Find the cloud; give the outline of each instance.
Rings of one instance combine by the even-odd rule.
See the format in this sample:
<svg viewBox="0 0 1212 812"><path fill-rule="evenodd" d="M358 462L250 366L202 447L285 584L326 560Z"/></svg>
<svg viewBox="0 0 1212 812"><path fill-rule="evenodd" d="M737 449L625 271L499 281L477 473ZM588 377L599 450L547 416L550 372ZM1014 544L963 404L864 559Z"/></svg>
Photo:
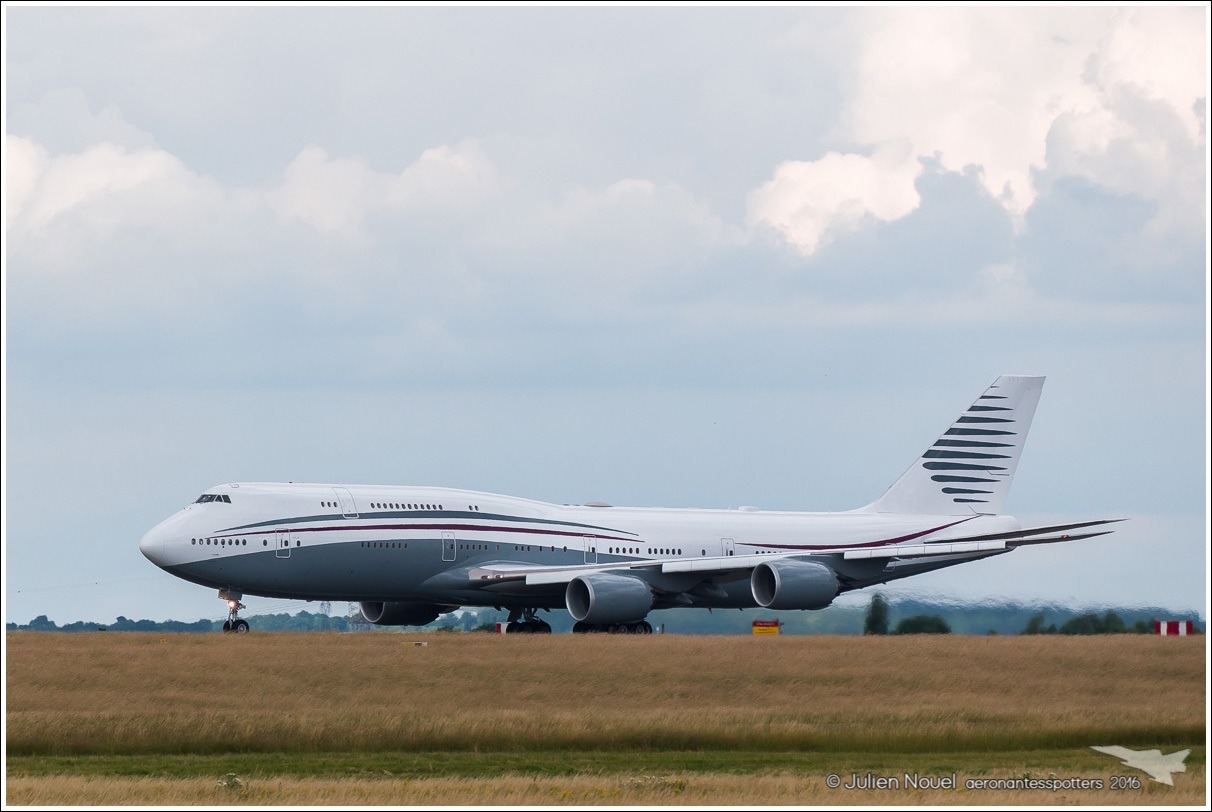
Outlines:
<svg viewBox="0 0 1212 812"><path fill-rule="evenodd" d="M48 158L47 151L31 140L11 135L6 135L5 144L5 161L6 229L28 204L36 189L39 178L44 171Z"/></svg>
<svg viewBox="0 0 1212 812"><path fill-rule="evenodd" d="M899 219L916 209L920 201L914 182L920 170L918 162L904 153L885 149L872 156L831 152L817 161L787 161L777 166L773 178L747 196L747 223L750 228L771 227L805 254L811 254L839 232L855 229L869 218L884 221Z"/></svg>
<svg viewBox="0 0 1212 812"><path fill-rule="evenodd" d="M331 158L324 149L314 146L303 150L285 170L282 183L267 193L268 203L283 221L298 220L323 233L347 236L363 236L367 219L377 215L430 217L435 214L459 215L497 193L499 186L498 173L489 158L474 140L468 138L452 147L444 145L424 151L418 160L397 174L375 173L361 157Z"/></svg>
<svg viewBox="0 0 1212 812"><path fill-rule="evenodd" d="M159 148L130 149L108 142L92 145L77 153L53 156L41 145L19 136L6 136L9 177L6 181L10 202L6 227L17 252L26 256L36 255L40 265L66 270L90 262L93 252L119 234L149 230L193 242L199 234L199 223L221 214L231 215L240 206L239 196L225 191L214 181L191 172L178 158Z"/></svg>
<svg viewBox="0 0 1212 812"><path fill-rule="evenodd" d="M907 143L909 157L932 158L951 172L977 166L984 186L1020 223L1038 195L1038 173L1081 175L1114 191L1160 201L1164 225L1178 220L1202 198L1203 157L1206 134L1202 111L1207 92L1203 11L1199 9L1016 9L974 8L957 10L878 9L859 14L860 43L852 71L854 90L841 116L838 135L859 149L814 160L781 162L770 180L749 196L748 221L752 227L770 226L806 255L827 242L829 233L870 216L878 221L903 217L917 205L904 190L912 187L911 162L864 160L862 156ZM885 194L883 214L875 202L876 189Z"/></svg>
<svg viewBox="0 0 1212 812"><path fill-rule="evenodd" d="M48 91L35 103L27 102L17 104L8 120L9 132L21 135L42 145L53 155L80 152L95 144L110 143L130 149L153 148L157 146L155 138L148 132L125 120L120 109L111 103L95 114L90 109L85 92L78 87L67 87Z"/></svg>

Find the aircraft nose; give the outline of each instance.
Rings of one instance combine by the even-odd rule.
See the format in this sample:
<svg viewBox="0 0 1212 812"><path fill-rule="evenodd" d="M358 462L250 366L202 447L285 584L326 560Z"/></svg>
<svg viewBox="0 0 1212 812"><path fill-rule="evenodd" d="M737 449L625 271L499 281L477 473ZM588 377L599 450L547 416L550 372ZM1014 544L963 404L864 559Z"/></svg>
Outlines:
<svg viewBox="0 0 1212 812"><path fill-rule="evenodd" d="M160 526L157 526L143 536L139 544L140 551L150 561L158 566L162 565L163 555L164 541Z"/></svg>

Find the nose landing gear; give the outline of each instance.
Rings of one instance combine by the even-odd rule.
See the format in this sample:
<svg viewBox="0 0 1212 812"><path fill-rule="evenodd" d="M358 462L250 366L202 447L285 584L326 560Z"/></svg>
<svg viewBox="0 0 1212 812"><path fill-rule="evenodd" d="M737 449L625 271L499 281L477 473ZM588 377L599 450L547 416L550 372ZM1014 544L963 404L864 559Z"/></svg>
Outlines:
<svg viewBox="0 0 1212 812"><path fill-rule="evenodd" d="M238 617L239 610L247 607L239 599L242 595L226 590L220 590L220 598L227 599L229 610L228 619L223 623L222 630L225 633L245 634L250 630L249 624L244 620Z"/></svg>

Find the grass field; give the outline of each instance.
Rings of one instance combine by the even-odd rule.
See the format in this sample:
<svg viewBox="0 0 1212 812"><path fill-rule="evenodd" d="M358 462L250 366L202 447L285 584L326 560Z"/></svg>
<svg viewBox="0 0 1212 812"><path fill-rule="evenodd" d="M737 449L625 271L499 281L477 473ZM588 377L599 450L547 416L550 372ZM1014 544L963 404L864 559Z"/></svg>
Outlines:
<svg viewBox="0 0 1212 812"><path fill-rule="evenodd" d="M1067 803L1204 803L1205 639L1163 639L1150 636L1058 637L700 637L425 635L428 647L413 647L407 634L298 634L204 635L7 633L7 801L11 803L161 803L199 803L336 804L533 803L860 804L909 802L908 796L827 789L822 779L828 772L925 773L1016 777L1140 775L1087 748L1091 744L1194 750L1174 789L1147 782L1132 792L1067 794ZM1036 801L1010 793L935 791L940 797L913 796L915 803L1053 803L1064 793L1044 792ZM228 772L240 776L239 788L216 786Z"/></svg>

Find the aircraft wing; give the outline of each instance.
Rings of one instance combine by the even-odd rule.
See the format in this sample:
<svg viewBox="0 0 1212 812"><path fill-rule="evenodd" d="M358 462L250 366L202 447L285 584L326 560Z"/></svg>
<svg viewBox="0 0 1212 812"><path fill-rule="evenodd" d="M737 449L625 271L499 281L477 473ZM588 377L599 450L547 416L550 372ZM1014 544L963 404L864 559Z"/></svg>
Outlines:
<svg viewBox="0 0 1212 812"><path fill-rule="evenodd" d="M535 587L568 583L578 576L596 572L633 573L641 577L652 574L697 574L705 578L751 570L761 563L779 559L830 556L840 556L847 560L882 558L895 559L918 559L936 556L983 555L1005 551L1024 545L1066 542L1108 534L1110 530L1080 533L1065 532L1122 521L1111 519L1022 529L1008 532L917 543L912 545L892 545L874 548L843 547L761 554L647 560L566 566L538 565L508 562L488 564L471 568L468 574L473 584L489 587L496 584Z"/></svg>

